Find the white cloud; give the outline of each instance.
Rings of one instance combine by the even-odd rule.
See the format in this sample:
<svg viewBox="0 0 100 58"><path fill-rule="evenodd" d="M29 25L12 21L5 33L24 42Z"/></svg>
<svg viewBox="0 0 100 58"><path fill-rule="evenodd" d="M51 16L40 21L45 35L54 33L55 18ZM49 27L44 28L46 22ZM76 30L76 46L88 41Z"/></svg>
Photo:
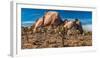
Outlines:
<svg viewBox="0 0 100 58"><path fill-rule="evenodd" d="M24 21L20 24L22 24L22 26L26 27L30 26L34 23L36 22L34 21Z"/></svg>
<svg viewBox="0 0 100 58"><path fill-rule="evenodd" d="M33 23L36 21L23 21L22 24Z"/></svg>
<svg viewBox="0 0 100 58"><path fill-rule="evenodd" d="M92 24L86 24L88 25L84 25L82 26L84 30L88 31L92 31Z"/></svg>

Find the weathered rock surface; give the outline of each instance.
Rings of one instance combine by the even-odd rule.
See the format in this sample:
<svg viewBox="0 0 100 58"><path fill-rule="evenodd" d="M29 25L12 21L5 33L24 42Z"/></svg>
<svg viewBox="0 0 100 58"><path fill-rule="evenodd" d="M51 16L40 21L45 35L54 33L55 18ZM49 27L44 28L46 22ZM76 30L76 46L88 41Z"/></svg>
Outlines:
<svg viewBox="0 0 100 58"><path fill-rule="evenodd" d="M61 17L60 19L60 14L57 12L50 11L48 12L41 18L37 20L35 24L32 25L34 26L30 26L31 28L26 27L22 27L21 30L21 42L22 40L21 48L24 49L39 48L50 48L65 47L69 47L84 46L92 46L92 32L87 32L83 31L83 29L80 21L76 19L75 21L62 21ZM35 31L37 32L34 32Z"/></svg>
<svg viewBox="0 0 100 58"><path fill-rule="evenodd" d="M59 13L58 12L50 11L46 13L42 18L38 19L36 23L35 24L34 30L35 32L37 28L40 27L44 26L45 27L50 26L54 25L52 26L57 26L63 22L61 18L60 17Z"/></svg>

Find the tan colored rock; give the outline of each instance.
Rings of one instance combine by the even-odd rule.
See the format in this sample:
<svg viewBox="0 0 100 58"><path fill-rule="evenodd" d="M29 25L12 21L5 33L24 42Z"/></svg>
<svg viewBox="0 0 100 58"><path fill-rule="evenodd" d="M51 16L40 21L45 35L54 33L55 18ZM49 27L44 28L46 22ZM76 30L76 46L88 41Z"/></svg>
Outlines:
<svg viewBox="0 0 100 58"><path fill-rule="evenodd" d="M38 27L45 27L53 25L53 26L57 26L62 23L62 21L60 17L58 12L50 11L46 13L42 18L38 19L38 20L35 24L34 31L36 31Z"/></svg>
<svg viewBox="0 0 100 58"><path fill-rule="evenodd" d="M74 21L65 21L64 26L64 27L69 29L73 27L74 25Z"/></svg>
<svg viewBox="0 0 100 58"><path fill-rule="evenodd" d="M43 18L42 18L38 19L38 20L35 24L34 31L38 30L36 29L42 26L43 22Z"/></svg>
<svg viewBox="0 0 100 58"><path fill-rule="evenodd" d="M44 17L44 23L45 27L47 25L53 25L51 24L56 25L60 25L58 24L62 23L62 21L60 17L58 12L50 11L46 13Z"/></svg>

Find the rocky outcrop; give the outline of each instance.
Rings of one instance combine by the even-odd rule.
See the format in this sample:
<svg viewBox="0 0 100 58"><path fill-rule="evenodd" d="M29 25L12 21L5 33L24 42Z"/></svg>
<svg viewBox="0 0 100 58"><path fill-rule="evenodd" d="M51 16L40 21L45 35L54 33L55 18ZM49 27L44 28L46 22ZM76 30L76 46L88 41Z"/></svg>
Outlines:
<svg viewBox="0 0 100 58"><path fill-rule="evenodd" d="M51 27L55 26L58 27L59 25L63 25L63 27L68 29L75 28L75 30L81 31L80 32L82 35L83 31L81 23L78 19L75 19L75 21L63 21L61 18L59 13L57 12L52 11L48 11L43 17L37 20L35 24L33 30L34 28L34 32L36 32L40 29L42 28L43 30L43 27L47 27L49 30L49 27L53 26Z"/></svg>
<svg viewBox="0 0 100 58"><path fill-rule="evenodd" d="M64 28L66 28L70 29L75 25L74 21L65 21L64 24Z"/></svg>
<svg viewBox="0 0 100 58"><path fill-rule="evenodd" d="M57 26L63 22L61 18L60 17L59 13L58 12L50 11L46 13L42 18L38 19L38 20L35 24L34 30L35 32L37 28L40 27L55 26Z"/></svg>
<svg viewBox="0 0 100 58"><path fill-rule="evenodd" d="M78 19L75 19L75 21L65 21L64 24L64 28L68 29L68 33L67 31L68 35L70 33L75 34L79 33L77 34L82 34L83 33L83 29L81 23Z"/></svg>
<svg viewBox="0 0 100 58"><path fill-rule="evenodd" d="M52 48L63 47L67 47L82 46L92 46L92 32L83 32L83 29L81 23L78 19L76 19L73 21L70 20L62 21L61 17L60 19L60 14L58 12L50 11L48 12L41 18L37 20L35 24L29 28L27 27L22 27L21 30L21 48L23 49L38 48ZM39 32L36 32L37 30ZM56 29L55 27L56 25ZM35 32L33 32L34 30Z"/></svg>
<svg viewBox="0 0 100 58"><path fill-rule="evenodd" d="M44 26L49 25L56 25L56 26L62 23L62 19L60 18L60 14L58 12L51 11L47 12L44 16L44 24L43 22Z"/></svg>

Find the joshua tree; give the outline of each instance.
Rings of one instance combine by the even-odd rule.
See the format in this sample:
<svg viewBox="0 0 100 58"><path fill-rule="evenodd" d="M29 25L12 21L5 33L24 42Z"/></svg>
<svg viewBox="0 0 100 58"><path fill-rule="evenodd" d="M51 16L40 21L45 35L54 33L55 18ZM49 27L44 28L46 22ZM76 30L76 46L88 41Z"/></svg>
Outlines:
<svg viewBox="0 0 100 58"><path fill-rule="evenodd" d="M83 30L81 22L80 23L79 19L75 19L75 21L76 29L80 31L80 34L84 33L83 32Z"/></svg>

